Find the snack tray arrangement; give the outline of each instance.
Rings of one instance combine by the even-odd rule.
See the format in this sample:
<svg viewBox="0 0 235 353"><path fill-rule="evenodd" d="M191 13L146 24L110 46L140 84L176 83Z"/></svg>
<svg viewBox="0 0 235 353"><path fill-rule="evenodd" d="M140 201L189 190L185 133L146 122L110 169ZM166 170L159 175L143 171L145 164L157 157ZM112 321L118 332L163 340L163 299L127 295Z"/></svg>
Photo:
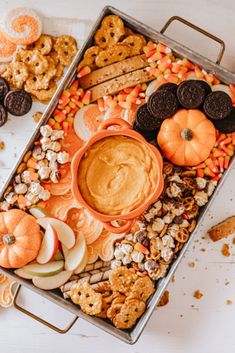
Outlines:
<svg viewBox="0 0 235 353"><path fill-rule="evenodd" d="M173 50L180 58L185 57L202 68L218 77L224 84L234 84L235 80L235 75L219 65L225 48L223 41L186 21L176 16L172 17L166 24L160 32L156 31L116 9L107 5L102 11L99 17L93 27L84 44L75 57L70 67L65 76L59 85L51 101L46 108L40 123L23 151L2 190L0 197L1 200L5 192L12 181L13 177L25 154L32 146L39 135L40 126L46 124L57 104L62 91L68 87L73 81L77 74L77 67L82 58L84 53L92 44L93 37L104 17L111 14L119 16L129 28L143 35L148 39L156 42L160 42ZM185 244L176 260L172 264L167 276L158 282L156 291L149 302L147 309L138 322L131 330L125 331L116 328L107 322L98 318L89 316L84 313L76 306L72 303L63 299L62 294L59 289L47 292L35 287L32 283L17 276L13 271L1 268L1 272L18 282L19 284L27 287L47 299L53 302L74 314L75 318L71 324L64 330L57 328L40 318L22 308L15 302L15 307L37 320L60 333L65 333L70 329L79 316L98 327L129 344L135 343L141 334L163 293L171 279L176 269L193 239L192 234L190 240ZM216 63L206 58L164 35L165 30L175 19L194 29L220 44L221 49ZM197 226L193 233L196 234L198 228L207 210L210 206L224 182L229 172L235 165L233 160L216 189L210 200L200 213L198 220ZM17 292L18 293L20 287L19 285Z"/></svg>

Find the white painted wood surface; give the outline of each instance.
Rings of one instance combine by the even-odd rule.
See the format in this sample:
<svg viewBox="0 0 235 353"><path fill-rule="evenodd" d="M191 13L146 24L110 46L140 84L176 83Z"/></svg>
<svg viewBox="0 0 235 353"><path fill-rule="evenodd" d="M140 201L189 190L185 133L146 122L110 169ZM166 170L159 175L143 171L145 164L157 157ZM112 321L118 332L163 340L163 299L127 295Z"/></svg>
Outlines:
<svg viewBox="0 0 235 353"><path fill-rule="evenodd" d="M194 244L190 248L176 273L175 282L169 286L170 296L170 302L167 306L156 310L136 346L129 346L104 333L100 330L81 320L74 327L67 335L58 335L13 309L5 310L0 308L0 352L7 353L60 353L64 352L73 353L77 352L84 353L98 352L107 353L151 352L158 353L219 353L223 352L231 353L235 352L234 328L235 320L235 282L234 277L235 255L235 248L231 246L231 256L226 258L221 255L221 248L223 243L232 243L232 238L215 244L210 241L205 233L208 227L226 217L235 213L235 168L229 176L216 201L207 214L203 225L198 233ZM231 70L235 71L235 45L234 38L235 26L234 22L235 10L235 2L231 0L212 0L202 1L170 0L166 1L160 0L118 0L109 3L157 29L161 28L167 19L173 15L179 15L193 22L225 40L227 47L222 64ZM17 6L33 7L46 16L88 19L95 19L102 7L107 4L106 1L96 0L62 0L0 0L0 17L7 9ZM6 131L0 130L0 139L7 140L6 149L0 153L0 183L4 181L10 169L15 162L16 157L34 127L30 118L25 118L17 123L9 125ZM38 313L42 314L46 312L52 322L65 326L71 317L68 313L26 290L22 294L22 302ZM217 47L200 36L196 35L180 26L175 25L168 33L172 36L211 58L215 58ZM193 296L193 292L199 288L204 294L202 300L196 300ZM187 265L192 261L196 263L194 269ZM232 305L225 305L228 299L234 300Z"/></svg>

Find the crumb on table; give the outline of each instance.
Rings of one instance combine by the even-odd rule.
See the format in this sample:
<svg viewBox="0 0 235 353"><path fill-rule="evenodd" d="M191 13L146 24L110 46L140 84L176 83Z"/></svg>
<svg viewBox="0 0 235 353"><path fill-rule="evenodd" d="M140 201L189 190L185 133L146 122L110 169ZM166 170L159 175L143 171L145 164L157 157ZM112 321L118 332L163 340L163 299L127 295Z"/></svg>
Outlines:
<svg viewBox="0 0 235 353"><path fill-rule="evenodd" d="M35 123L38 123L39 122L42 115L42 112L36 112L32 117Z"/></svg>
<svg viewBox="0 0 235 353"><path fill-rule="evenodd" d="M232 300L228 299L227 298L226 303L227 305L231 305L232 304Z"/></svg>
<svg viewBox="0 0 235 353"><path fill-rule="evenodd" d="M167 305L169 302L169 291L167 290L163 293L162 297L161 297L159 302L157 306L160 307Z"/></svg>
<svg viewBox="0 0 235 353"><path fill-rule="evenodd" d="M194 268L195 266L195 262L191 261L193 262L189 262L188 265L189 267Z"/></svg>
<svg viewBox="0 0 235 353"><path fill-rule="evenodd" d="M223 244L221 251L222 255L228 257L231 255L229 249L229 245L225 243L226 244Z"/></svg>
<svg viewBox="0 0 235 353"><path fill-rule="evenodd" d="M199 300L200 299L203 297L203 293L199 290L196 290L193 295L194 297L195 298Z"/></svg>
<svg viewBox="0 0 235 353"><path fill-rule="evenodd" d="M5 145L4 141L1 141L0 139L0 150L3 150L5 146Z"/></svg>

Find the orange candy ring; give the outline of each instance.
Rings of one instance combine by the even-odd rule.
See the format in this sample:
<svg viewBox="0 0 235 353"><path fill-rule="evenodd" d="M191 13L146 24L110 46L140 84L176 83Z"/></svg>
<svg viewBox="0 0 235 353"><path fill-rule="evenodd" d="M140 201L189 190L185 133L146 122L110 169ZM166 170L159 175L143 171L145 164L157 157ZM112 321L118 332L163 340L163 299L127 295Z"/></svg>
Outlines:
<svg viewBox="0 0 235 353"><path fill-rule="evenodd" d="M32 43L36 41L40 36L42 32L42 23L40 18L34 10L23 8L17 8L11 10L4 16L3 21L3 25L6 38L13 43L20 45L27 45Z"/></svg>

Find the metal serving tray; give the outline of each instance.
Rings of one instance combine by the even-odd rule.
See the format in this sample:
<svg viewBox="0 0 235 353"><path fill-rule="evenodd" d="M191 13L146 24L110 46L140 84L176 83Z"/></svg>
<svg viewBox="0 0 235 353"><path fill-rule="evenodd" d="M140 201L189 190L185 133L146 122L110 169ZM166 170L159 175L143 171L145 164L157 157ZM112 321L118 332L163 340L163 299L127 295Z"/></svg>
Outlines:
<svg viewBox="0 0 235 353"><path fill-rule="evenodd" d="M37 129L26 146L16 165L13 169L1 192L0 198L1 200L26 152L31 148L35 140L38 138L40 126L46 123L55 109L61 92L70 85L76 76L78 63L80 62L86 49L92 45L93 37L100 24L105 15L114 14L120 16L128 27L154 41L159 41L169 47L176 53L178 57L186 57L194 63L217 76L220 80L226 84L235 84L235 74L227 70L219 65L225 48L224 42L211 34L181 18L175 16L169 19L169 20L160 32L156 31L118 10L107 5L102 11L83 46L74 59L66 75L60 84L51 101L44 112L41 122ZM220 182L209 202L200 213L197 226L189 240L182 249L178 257L172 264L167 276L157 282L156 291L148 303L147 309L134 328L125 331L117 329L112 325L104 320L86 315L75 305L70 301L64 299L60 290L46 291L37 288L29 281L23 279L15 275L13 271L1 268L0 271L13 279L19 283L14 302L16 308L40 322L60 333L65 333L70 329L79 316L80 317L127 343L131 344L135 343L141 334L161 296L169 283L184 254L192 241L203 218L207 210L225 181L227 175L234 164L234 159ZM21 285L28 288L69 311L76 316L72 323L65 329L60 329L52 325L23 308L17 304L17 298ZM177 20L209 37L219 43L221 47L217 61L215 63L163 34L171 22Z"/></svg>

